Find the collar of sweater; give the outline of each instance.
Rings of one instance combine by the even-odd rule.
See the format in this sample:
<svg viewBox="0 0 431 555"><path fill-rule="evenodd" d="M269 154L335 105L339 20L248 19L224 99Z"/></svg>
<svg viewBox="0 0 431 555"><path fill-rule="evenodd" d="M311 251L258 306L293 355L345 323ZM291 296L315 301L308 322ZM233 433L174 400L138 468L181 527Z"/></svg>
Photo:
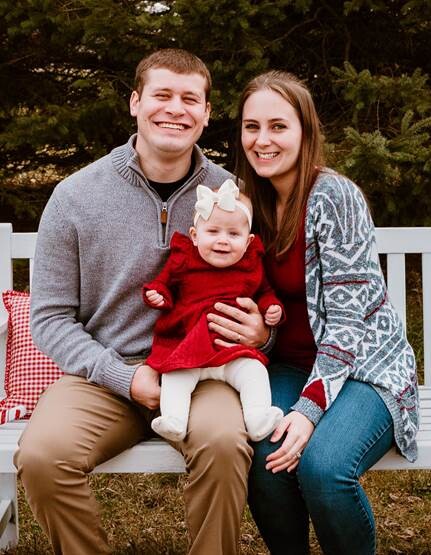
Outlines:
<svg viewBox="0 0 431 555"><path fill-rule="evenodd" d="M127 143L115 148L111 152L111 158L114 166L118 173L130 183L138 187L142 187L142 179L148 186L148 181L141 168L139 162L139 157L134 147L137 135L133 134L129 139ZM194 144L193 151L193 155L195 159L195 168L193 174L194 177L197 173L208 164L208 161L198 146Z"/></svg>

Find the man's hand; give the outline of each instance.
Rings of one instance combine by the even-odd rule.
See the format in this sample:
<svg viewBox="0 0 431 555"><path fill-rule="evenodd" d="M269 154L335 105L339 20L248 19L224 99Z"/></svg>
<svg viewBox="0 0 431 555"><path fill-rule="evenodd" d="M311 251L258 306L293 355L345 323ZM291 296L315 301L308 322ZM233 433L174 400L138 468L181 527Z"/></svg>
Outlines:
<svg viewBox="0 0 431 555"><path fill-rule="evenodd" d="M264 320L266 324L270 326L274 326L278 324L279 323L282 316L282 310L281 306L277 305L270 305L266 311L265 313Z"/></svg>
<svg viewBox="0 0 431 555"><path fill-rule="evenodd" d="M162 295L160 294L155 290L149 290L145 293L149 302L155 306L159 307L164 305L165 301Z"/></svg>
<svg viewBox="0 0 431 555"><path fill-rule="evenodd" d="M159 383L159 373L148 365L140 365L137 369L132 380L130 391L133 400L151 410L155 410L159 407L160 399L160 393L161 389Z"/></svg>
<svg viewBox="0 0 431 555"><path fill-rule="evenodd" d="M265 325L261 314L256 303L250 298L237 298L236 301L242 310L222 303L216 303L214 308L227 316L226 318L217 314L209 313L207 316L210 329L226 339L215 339L215 343L220 346L227 347L231 347L240 343L249 347L258 348L265 344L269 336L269 330Z"/></svg>
<svg viewBox="0 0 431 555"><path fill-rule="evenodd" d="M272 435L271 440L273 442L279 441L286 431L286 436L281 446L275 451L267 456L266 460L267 462L265 468L273 473L279 472L283 470L290 472L299 464L301 455L309 440L314 430L314 424L304 415L296 411L292 411L285 416Z"/></svg>

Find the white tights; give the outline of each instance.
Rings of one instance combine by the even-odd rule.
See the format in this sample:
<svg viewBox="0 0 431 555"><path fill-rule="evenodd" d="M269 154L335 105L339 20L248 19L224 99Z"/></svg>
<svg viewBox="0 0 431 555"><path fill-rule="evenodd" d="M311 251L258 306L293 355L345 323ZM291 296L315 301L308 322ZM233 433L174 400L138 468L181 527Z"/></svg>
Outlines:
<svg viewBox="0 0 431 555"><path fill-rule="evenodd" d="M183 439L187 432L191 395L199 381L211 379L224 381L230 385L239 392L242 405L245 423L250 439L254 441L259 441L271 433L282 419L283 413L281 409L271 406L271 393L267 371L265 367L260 361L249 358L240 358L218 367L200 368L175 371L162 374L161 397L160 402L161 416L152 421L152 429L166 439L173 441L179 441Z"/></svg>

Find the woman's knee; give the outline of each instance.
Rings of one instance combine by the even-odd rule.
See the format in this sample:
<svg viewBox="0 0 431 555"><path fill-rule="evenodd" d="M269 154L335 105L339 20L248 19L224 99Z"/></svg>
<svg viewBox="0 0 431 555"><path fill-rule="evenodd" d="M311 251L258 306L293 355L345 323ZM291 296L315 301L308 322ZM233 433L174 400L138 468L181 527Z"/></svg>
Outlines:
<svg viewBox="0 0 431 555"><path fill-rule="evenodd" d="M334 494L341 488L352 485L356 478L353 465L349 465L342 461L332 457L327 457L323 456L315 450L305 450L300 461L297 471L297 476L300 487L305 497L308 491L313 494L327 493Z"/></svg>
<svg viewBox="0 0 431 555"><path fill-rule="evenodd" d="M284 472L274 473L266 469L267 460L267 456L276 450L276 446L268 440L264 440L253 445L254 453L252 463L249 474L249 498L257 501L265 499L271 499L281 491L289 490L296 481L296 477L294 473L290 473Z"/></svg>
<svg viewBox="0 0 431 555"><path fill-rule="evenodd" d="M253 448L253 458L250 470L249 478L251 483L270 480L273 475L265 467L267 463L266 458L267 460L268 455L275 450L274 445L269 442L268 438L263 440L252 444Z"/></svg>

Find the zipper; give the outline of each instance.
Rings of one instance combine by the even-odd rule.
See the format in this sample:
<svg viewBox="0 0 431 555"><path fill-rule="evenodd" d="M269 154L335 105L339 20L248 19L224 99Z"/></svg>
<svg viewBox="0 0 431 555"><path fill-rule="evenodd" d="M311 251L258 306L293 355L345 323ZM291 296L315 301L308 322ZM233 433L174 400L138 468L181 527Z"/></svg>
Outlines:
<svg viewBox="0 0 431 555"><path fill-rule="evenodd" d="M167 232L168 210L168 205L166 201L162 201L162 205L160 215L160 222L162 226L162 242L164 246L167 246ZM184 190L190 182L192 178L196 181L198 177L202 172L204 168L200 168L197 173L193 176L170 196L168 200L171 201L176 197L179 192Z"/></svg>
<svg viewBox="0 0 431 555"><path fill-rule="evenodd" d="M160 221L162 225L162 241L163 245L166 245L167 223L168 213L167 206L167 202L162 202L162 206L160 216Z"/></svg>
<svg viewBox="0 0 431 555"><path fill-rule="evenodd" d="M162 202L162 205L160 215L160 222L162 226L162 242L163 246L166 246L167 225L168 215L168 209L167 202ZM191 176L187 182L183 184L180 188L171 195L168 200L172 200L176 197L179 192L184 190L189 184L191 180L198 181L199 176L201 175L205 168L201 167L195 174ZM151 191L157 195L157 191L154 190L149 184L147 179L142 172L140 168L137 168L130 164L130 168L144 183L148 188Z"/></svg>
<svg viewBox="0 0 431 555"><path fill-rule="evenodd" d="M161 224L166 225L167 223L167 218L168 214L167 207L167 202L162 202L162 207L160 217Z"/></svg>

